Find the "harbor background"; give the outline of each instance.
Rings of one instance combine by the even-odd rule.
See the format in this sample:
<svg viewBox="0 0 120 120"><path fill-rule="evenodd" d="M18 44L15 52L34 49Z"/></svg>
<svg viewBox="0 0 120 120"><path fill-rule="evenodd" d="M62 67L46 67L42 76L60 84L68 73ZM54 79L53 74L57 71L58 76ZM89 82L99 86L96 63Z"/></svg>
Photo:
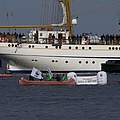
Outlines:
<svg viewBox="0 0 120 120"><path fill-rule="evenodd" d="M1 120L57 120L109 120L119 120L120 114L120 85L116 82L120 79L120 74L118 73L109 73L108 76L108 84L103 86L99 85L93 86L22 86L18 85L18 79L20 78L19 76L10 78L0 78L0 110L0 116Z"/></svg>

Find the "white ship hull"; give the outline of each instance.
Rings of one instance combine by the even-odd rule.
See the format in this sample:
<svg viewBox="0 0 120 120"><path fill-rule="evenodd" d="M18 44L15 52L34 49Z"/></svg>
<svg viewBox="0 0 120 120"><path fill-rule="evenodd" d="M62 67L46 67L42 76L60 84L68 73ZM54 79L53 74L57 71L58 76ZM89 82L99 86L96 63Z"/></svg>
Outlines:
<svg viewBox="0 0 120 120"><path fill-rule="evenodd" d="M58 45L58 49L50 44L21 44L18 46L17 47L17 43L1 43L0 46L0 53L1 57L6 58L10 64L17 66L17 65L23 67L30 69L31 69L34 67L35 67L42 71L47 71L47 68L50 68L52 72L53 71L61 72L72 71L80 72L81 71L100 71L101 69L101 64L104 63L109 60L120 60L120 54L119 45L62 45L60 49Z"/></svg>

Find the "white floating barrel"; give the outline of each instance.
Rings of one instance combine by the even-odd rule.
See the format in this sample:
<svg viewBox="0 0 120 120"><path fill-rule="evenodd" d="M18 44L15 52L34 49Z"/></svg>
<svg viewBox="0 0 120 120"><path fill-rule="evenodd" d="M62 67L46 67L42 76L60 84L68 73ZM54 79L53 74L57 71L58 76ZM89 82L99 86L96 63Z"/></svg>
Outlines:
<svg viewBox="0 0 120 120"><path fill-rule="evenodd" d="M67 75L67 79L69 80L70 79L74 79L76 82L77 78L77 74L74 72L69 72Z"/></svg>
<svg viewBox="0 0 120 120"><path fill-rule="evenodd" d="M98 84L103 85L107 84L107 73L103 71L101 71L97 73Z"/></svg>

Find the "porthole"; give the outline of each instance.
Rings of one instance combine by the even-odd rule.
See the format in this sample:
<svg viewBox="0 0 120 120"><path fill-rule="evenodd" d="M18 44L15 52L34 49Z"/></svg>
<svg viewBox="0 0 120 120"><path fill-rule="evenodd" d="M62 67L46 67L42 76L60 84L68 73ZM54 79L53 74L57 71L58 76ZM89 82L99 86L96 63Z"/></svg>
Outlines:
<svg viewBox="0 0 120 120"><path fill-rule="evenodd" d="M71 49L71 46L69 46L69 49Z"/></svg>
<svg viewBox="0 0 120 120"><path fill-rule="evenodd" d="M92 64L95 64L95 61L92 61Z"/></svg>
<svg viewBox="0 0 120 120"><path fill-rule="evenodd" d="M59 49L61 49L61 46L59 46Z"/></svg>
<svg viewBox="0 0 120 120"><path fill-rule="evenodd" d="M120 51L120 46L119 49Z"/></svg>
<svg viewBox="0 0 120 120"><path fill-rule="evenodd" d="M12 44L12 47L14 47L14 44Z"/></svg>
<svg viewBox="0 0 120 120"><path fill-rule="evenodd" d="M37 62L39 60L34 60Z"/></svg>
<svg viewBox="0 0 120 120"><path fill-rule="evenodd" d="M78 47L75 47L75 49L78 49Z"/></svg>
<svg viewBox="0 0 120 120"><path fill-rule="evenodd" d="M68 61L65 61L65 63L68 63Z"/></svg>
<svg viewBox="0 0 120 120"><path fill-rule="evenodd" d="M32 48L34 48L34 45L32 45Z"/></svg>
<svg viewBox="0 0 120 120"><path fill-rule="evenodd" d="M14 46L17 47L17 45Z"/></svg>
<svg viewBox="0 0 120 120"><path fill-rule="evenodd" d="M118 47L116 47L116 50L118 50Z"/></svg>
<svg viewBox="0 0 120 120"><path fill-rule="evenodd" d="M54 60L51 61L54 62Z"/></svg>
<svg viewBox="0 0 120 120"><path fill-rule="evenodd" d="M57 60L54 62L58 62L58 60Z"/></svg>
<svg viewBox="0 0 120 120"><path fill-rule="evenodd" d="M109 47L109 50L111 50L111 47Z"/></svg>
<svg viewBox="0 0 120 120"><path fill-rule="evenodd" d="M10 44L8 44L8 47L10 47Z"/></svg>
<svg viewBox="0 0 120 120"><path fill-rule="evenodd" d="M88 64L88 61L86 61L86 64Z"/></svg>
<svg viewBox="0 0 120 120"><path fill-rule="evenodd" d="M114 47L112 47L112 50L114 50Z"/></svg>
<svg viewBox="0 0 120 120"><path fill-rule="evenodd" d="M89 51L90 50L93 48L89 47Z"/></svg>
<svg viewBox="0 0 120 120"><path fill-rule="evenodd" d="M82 47L83 51L85 48L86 47Z"/></svg>
<svg viewBox="0 0 120 120"><path fill-rule="evenodd" d="M48 46L45 46L45 48L48 48Z"/></svg>
<svg viewBox="0 0 120 120"><path fill-rule="evenodd" d="M31 48L31 45L27 46L30 48Z"/></svg>
<svg viewBox="0 0 120 120"><path fill-rule="evenodd" d="M81 64L81 61L79 61L79 64Z"/></svg>
<svg viewBox="0 0 120 120"><path fill-rule="evenodd" d="M56 49L58 49L58 46L55 46Z"/></svg>

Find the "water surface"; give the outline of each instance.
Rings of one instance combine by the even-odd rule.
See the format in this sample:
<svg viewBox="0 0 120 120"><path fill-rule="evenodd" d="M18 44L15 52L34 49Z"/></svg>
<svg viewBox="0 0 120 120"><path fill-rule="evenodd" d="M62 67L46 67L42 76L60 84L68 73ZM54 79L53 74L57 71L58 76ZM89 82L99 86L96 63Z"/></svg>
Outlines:
<svg viewBox="0 0 120 120"><path fill-rule="evenodd" d="M18 81L19 77L9 78L0 78L0 119L3 120L119 120L120 118L120 86L117 82L117 80L120 80L120 74L108 74L108 85L102 86L20 86L18 85Z"/></svg>

